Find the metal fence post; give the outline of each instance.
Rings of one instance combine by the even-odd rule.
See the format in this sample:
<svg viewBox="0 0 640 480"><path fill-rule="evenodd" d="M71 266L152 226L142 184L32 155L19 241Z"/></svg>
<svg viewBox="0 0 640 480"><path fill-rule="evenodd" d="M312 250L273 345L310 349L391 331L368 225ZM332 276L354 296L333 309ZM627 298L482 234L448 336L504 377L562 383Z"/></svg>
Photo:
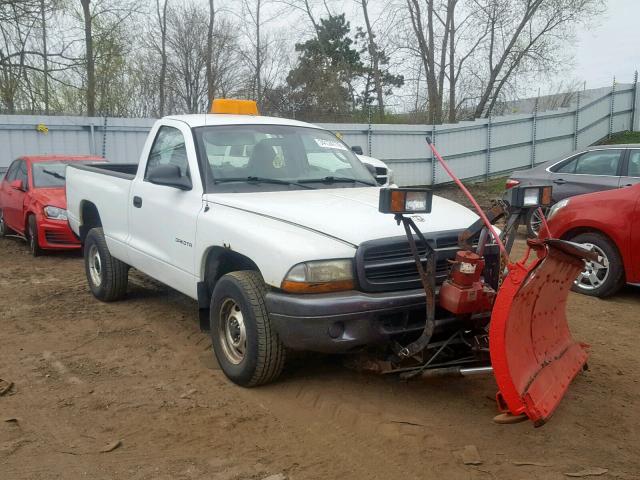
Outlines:
<svg viewBox="0 0 640 480"><path fill-rule="evenodd" d="M95 126L93 122L91 122L90 127L90 151L91 155L95 155Z"/></svg>
<svg viewBox="0 0 640 480"><path fill-rule="evenodd" d="M638 85L638 71L636 70L634 74L633 88L632 97L632 105L631 122L630 131L634 131L635 127L636 113L637 89Z"/></svg>
<svg viewBox="0 0 640 480"><path fill-rule="evenodd" d="M368 148L368 156L372 156L373 155L372 148L372 133L371 112L371 105L369 105L368 108L368 130L367 134Z"/></svg>
<svg viewBox="0 0 640 480"><path fill-rule="evenodd" d="M489 179L491 168L491 115L489 115L487 124L487 138L486 161L486 165L485 178L488 182Z"/></svg>
<svg viewBox="0 0 640 480"><path fill-rule="evenodd" d="M102 157L106 158L106 141L107 129L108 119L105 115L103 125L103 136L102 153Z"/></svg>
<svg viewBox="0 0 640 480"><path fill-rule="evenodd" d="M536 152L537 120L537 116L539 97L537 97L534 106L533 114L532 119L532 141L531 152L530 165L532 168L535 164Z"/></svg>
<svg viewBox="0 0 640 480"><path fill-rule="evenodd" d="M574 124L574 150L578 149L579 122L580 108L581 92L578 90L576 97L576 106Z"/></svg>
<svg viewBox="0 0 640 480"><path fill-rule="evenodd" d="M610 102L609 127L608 137L611 137L613 132L613 119L614 115L615 95L616 81L614 75L613 80L613 82L611 91Z"/></svg>
<svg viewBox="0 0 640 480"><path fill-rule="evenodd" d="M436 176L437 160L434 155L432 150L431 152L432 180L431 185L435 185L436 183ZM434 125L432 126L431 135L431 139L434 144L435 144L436 140L436 126Z"/></svg>

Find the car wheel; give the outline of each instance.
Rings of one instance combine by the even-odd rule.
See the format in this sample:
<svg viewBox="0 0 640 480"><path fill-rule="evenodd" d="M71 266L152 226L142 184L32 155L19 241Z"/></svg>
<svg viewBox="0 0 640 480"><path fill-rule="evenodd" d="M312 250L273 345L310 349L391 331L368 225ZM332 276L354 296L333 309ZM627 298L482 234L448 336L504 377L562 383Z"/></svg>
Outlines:
<svg viewBox="0 0 640 480"><path fill-rule="evenodd" d="M31 253L35 257L42 255L43 251L40 246L39 243L37 226L35 216L31 214L28 219L28 230L27 239Z"/></svg>
<svg viewBox="0 0 640 480"><path fill-rule="evenodd" d="M217 282L211 299L210 312L210 330L214 352L220 366L227 377L236 384L246 387L258 386L276 380L281 373L285 360L285 348L271 324L264 300L266 287L260 273L253 271L237 271L225 275Z"/></svg>
<svg viewBox="0 0 640 480"><path fill-rule="evenodd" d="M569 240L583 245L588 248L592 248L598 255L598 261L586 261L584 270L579 274L572 287L574 291L592 296L600 297L604 297L612 295L618 291L625 283L624 274L624 267L620 256L616 246L612 241L603 235L598 233L586 233L575 236Z"/></svg>
<svg viewBox="0 0 640 480"><path fill-rule="evenodd" d="M3 237L8 235L12 233L11 229L9 229L4 221L3 211L1 209L0 211L0 237Z"/></svg>
<svg viewBox="0 0 640 480"><path fill-rule="evenodd" d="M542 219L539 213L538 208L532 208L527 212L525 220L527 230L527 234L529 238L537 238L541 228L542 224ZM549 209L543 209L544 216L548 214Z"/></svg>
<svg viewBox="0 0 640 480"><path fill-rule="evenodd" d="M84 251L84 255L85 271L89 286L94 296L100 300L106 302L116 301L124 297L127 291L128 279L128 265L121 261L111 256L106 243L102 228L94 228L89 231L85 240Z"/></svg>

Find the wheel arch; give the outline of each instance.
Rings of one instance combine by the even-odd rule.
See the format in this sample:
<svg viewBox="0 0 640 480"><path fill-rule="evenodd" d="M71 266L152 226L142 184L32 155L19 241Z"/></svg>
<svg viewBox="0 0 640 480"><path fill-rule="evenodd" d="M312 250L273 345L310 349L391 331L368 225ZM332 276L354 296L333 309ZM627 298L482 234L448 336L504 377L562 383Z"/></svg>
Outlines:
<svg viewBox="0 0 640 480"><path fill-rule="evenodd" d="M200 272L201 276L197 286L197 297L199 309L200 325L202 331L208 330L209 324L209 307L211 296L218 280L224 275L233 271L246 270L261 272L256 263L247 256L224 247L216 246L212 246L206 250L203 256Z"/></svg>
<svg viewBox="0 0 640 480"><path fill-rule="evenodd" d="M89 231L93 228L102 227L102 224L99 212L97 207L93 202L86 200L82 200L80 203L80 224L79 229L80 239L83 244Z"/></svg>
<svg viewBox="0 0 640 480"><path fill-rule="evenodd" d="M627 256L627 252L622 251L616 241L608 233L601 229L594 227L579 226L568 230L562 234L560 238L564 240L569 240L581 234L587 234L587 233L600 235L607 239L620 256L623 264L624 279L631 278L633 272L629 270L631 265Z"/></svg>

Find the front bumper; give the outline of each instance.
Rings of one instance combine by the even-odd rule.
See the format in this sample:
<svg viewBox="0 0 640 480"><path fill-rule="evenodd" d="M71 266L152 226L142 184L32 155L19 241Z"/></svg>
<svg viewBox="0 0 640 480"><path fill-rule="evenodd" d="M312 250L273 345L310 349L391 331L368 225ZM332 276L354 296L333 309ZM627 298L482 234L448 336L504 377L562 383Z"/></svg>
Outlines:
<svg viewBox="0 0 640 480"><path fill-rule="evenodd" d="M325 294L294 295L278 291L267 292L266 303L272 323L283 343L291 349L329 353L345 353L366 346L383 344L400 335L416 335L424 329L426 312L425 292L421 289L379 293L365 293L353 291ZM441 331L457 320L436 313L436 332Z"/></svg>
<svg viewBox="0 0 640 480"><path fill-rule="evenodd" d="M81 242L72 231L67 221L49 219L43 215L36 219L37 223L38 237L40 247L44 249L59 250L73 250L81 248Z"/></svg>

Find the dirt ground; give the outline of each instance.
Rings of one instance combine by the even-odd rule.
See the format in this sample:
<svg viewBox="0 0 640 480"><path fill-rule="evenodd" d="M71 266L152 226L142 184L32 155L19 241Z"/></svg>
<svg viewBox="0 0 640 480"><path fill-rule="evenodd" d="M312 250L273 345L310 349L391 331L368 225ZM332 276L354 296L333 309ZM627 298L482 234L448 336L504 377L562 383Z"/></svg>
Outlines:
<svg viewBox="0 0 640 480"><path fill-rule="evenodd" d="M551 421L537 430L531 424L501 425L494 424L496 386L492 377L448 379L403 383L397 379L347 371L338 357L304 357L291 362L279 383L247 391L228 382L214 361L208 336L198 330L195 302L132 271L127 301L109 304L97 302L88 291L80 255L57 254L33 259L20 239L0 239L0 378L14 382L13 390L0 398L0 479L261 479L278 473L292 479L562 479L566 473L597 467L609 470L602 478L640 479L640 351L635 344L640 336L640 288L628 287L613 299L605 301L572 294L568 311L575 337L592 345L589 371L579 375ZM459 454L468 445L476 445L482 459L481 466L464 465Z"/></svg>

